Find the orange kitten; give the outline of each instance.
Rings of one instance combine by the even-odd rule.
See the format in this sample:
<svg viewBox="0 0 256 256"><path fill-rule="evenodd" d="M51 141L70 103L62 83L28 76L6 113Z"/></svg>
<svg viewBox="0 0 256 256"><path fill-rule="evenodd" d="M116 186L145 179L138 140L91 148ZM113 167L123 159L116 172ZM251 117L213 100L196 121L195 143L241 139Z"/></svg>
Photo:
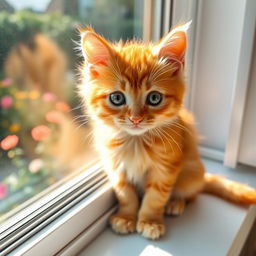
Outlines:
<svg viewBox="0 0 256 256"><path fill-rule="evenodd" d="M101 155L119 202L119 210L110 220L112 228L117 232L123 234L137 231L147 238L156 239L165 233L165 227L163 217L164 213L178 215L183 212L186 202L194 198L200 191L205 190L235 202L246 204L256 203L256 191L248 186L226 180L215 175L205 174L204 167L200 159L197 146L197 138L192 115L183 108L183 99L185 88L183 73L185 52L187 43L186 36L187 24L175 28L156 44L146 44L134 41L123 43L112 44L96 33L90 28L81 29L82 46L85 62L82 72L84 80L80 88L81 94L92 120L96 145ZM143 191L143 197L140 203L138 191Z"/></svg>

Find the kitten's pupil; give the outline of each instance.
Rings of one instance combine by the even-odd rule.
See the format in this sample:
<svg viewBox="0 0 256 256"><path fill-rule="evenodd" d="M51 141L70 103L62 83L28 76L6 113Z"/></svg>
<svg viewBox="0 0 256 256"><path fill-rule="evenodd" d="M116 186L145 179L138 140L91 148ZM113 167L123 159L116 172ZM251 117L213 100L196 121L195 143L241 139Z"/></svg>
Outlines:
<svg viewBox="0 0 256 256"><path fill-rule="evenodd" d="M120 106L126 104L126 102L124 94L121 92L113 92L115 93L111 93L109 97L111 103L116 106Z"/></svg>
<svg viewBox="0 0 256 256"><path fill-rule="evenodd" d="M150 92L147 97L146 102L146 104L153 106L156 106L160 104L162 100L162 94L156 91L152 91L154 92Z"/></svg>

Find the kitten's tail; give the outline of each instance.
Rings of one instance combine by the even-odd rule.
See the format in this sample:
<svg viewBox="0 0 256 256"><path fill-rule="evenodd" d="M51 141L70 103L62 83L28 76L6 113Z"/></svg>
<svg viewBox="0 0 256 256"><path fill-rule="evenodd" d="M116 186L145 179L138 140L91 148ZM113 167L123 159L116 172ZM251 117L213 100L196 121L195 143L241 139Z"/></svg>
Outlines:
<svg viewBox="0 0 256 256"><path fill-rule="evenodd" d="M218 196L238 204L256 204L256 190L249 186L244 184L229 180L224 177L217 175L206 173L204 179L205 179L205 183L204 192L214 194Z"/></svg>

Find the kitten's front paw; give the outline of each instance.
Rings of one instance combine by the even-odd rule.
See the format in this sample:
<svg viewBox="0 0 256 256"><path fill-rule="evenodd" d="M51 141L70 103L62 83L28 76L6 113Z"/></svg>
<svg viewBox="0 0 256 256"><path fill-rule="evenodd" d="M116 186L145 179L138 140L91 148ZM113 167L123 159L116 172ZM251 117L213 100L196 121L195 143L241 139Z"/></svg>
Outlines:
<svg viewBox="0 0 256 256"><path fill-rule="evenodd" d="M119 214L111 216L110 221L111 226L114 231L121 234L126 234L135 232L136 226L136 221L134 218L126 216L118 215Z"/></svg>
<svg viewBox="0 0 256 256"><path fill-rule="evenodd" d="M161 221L142 220L141 220L139 220L137 224L137 232L141 233L144 237L154 240L158 239L161 236L165 233L165 226L163 222Z"/></svg>

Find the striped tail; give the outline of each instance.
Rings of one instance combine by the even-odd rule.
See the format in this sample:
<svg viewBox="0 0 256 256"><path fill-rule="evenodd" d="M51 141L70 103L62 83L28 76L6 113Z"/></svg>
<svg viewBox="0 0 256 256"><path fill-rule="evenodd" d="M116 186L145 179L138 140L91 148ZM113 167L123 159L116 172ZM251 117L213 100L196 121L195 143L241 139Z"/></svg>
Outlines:
<svg viewBox="0 0 256 256"><path fill-rule="evenodd" d="M213 194L230 201L235 203L247 205L252 204L256 204L256 191L255 189L244 184L229 180L224 177L217 175L206 173L204 179L205 179L205 183L204 192Z"/></svg>

